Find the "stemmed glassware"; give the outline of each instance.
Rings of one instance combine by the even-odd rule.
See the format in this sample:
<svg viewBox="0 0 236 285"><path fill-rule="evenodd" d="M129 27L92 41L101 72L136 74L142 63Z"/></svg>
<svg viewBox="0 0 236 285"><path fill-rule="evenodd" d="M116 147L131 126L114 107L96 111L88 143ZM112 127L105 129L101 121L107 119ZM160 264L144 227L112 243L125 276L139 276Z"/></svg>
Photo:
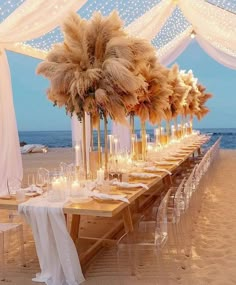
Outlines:
<svg viewBox="0 0 236 285"><path fill-rule="evenodd" d="M42 190L42 188L47 186L49 182L49 171L47 169L43 168L39 168L37 172L36 179L36 186L39 186Z"/></svg>

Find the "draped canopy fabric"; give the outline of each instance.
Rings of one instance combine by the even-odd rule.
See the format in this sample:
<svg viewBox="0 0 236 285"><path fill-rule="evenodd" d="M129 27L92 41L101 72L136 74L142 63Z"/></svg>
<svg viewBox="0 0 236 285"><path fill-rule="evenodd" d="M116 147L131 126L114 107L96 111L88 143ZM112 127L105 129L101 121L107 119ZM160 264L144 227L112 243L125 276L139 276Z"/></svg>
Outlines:
<svg viewBox="0 0 236 285"><path fill-rule="evenodd" d="M36 37L41 35L58 25L63 17L65 12L72 9L77 10L85 1L72 0L67 2L63 0L53 0L49 1L45 0L27 0L8 17L4 22L0 24L0 112L0 149L1 153L0 158L0 195L4 195L8 193L7 185L10 179L16 179L21 180L23 172L17 128L14 109L12 94L11 80L9 67L5 51L5 43L10 43L14 44L17 41L22 41ZM52 13L52 5L58 4L60 3L56 13ZM43 18L43 22L39 20ZM39 14L39 9L41 9Z"/></svg>
<svg viewBox="0 0 236 285"><path fill-rule="evenodd" d="M128 32L151 41L153 45L157 47L157 55L163 64L168 64L174 61L187 46L191 40L190 36L192 32L196 33L196 40L205 51L217 61L232 69L236 69L236 5L235 1L227 0L129 0L102 0L98 1L90 0L21 0L22 4L9 14L4 12L4 7L13 6L16 0L2 0L0 6L0 112L0 194L7 192L7 179L13 177L22 178L22 169L19 145L13 102L9 68L5 50L10 50L34 57L43 59L54 42L63 40L58 27L67 13L71 10L76 11L84 17L90 17L94 11L101 10L104 15L109 14L113 9L117 9L124 21ZM178 9L179 15L175 14Z"/></svg>

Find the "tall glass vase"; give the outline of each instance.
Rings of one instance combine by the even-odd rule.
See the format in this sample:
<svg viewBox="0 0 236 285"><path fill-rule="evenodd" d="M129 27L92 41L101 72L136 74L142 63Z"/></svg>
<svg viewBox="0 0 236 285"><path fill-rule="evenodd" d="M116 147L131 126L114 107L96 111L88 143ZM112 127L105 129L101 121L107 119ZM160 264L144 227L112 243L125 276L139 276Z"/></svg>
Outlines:
<svg viewBox="0 0 236 285"><path fill-rule="evenodd" d="M145 122L142 121L141 124L141 133L142 149L142 160L146 160L147 144L147 140L146 127Z"/></svg>
<svg viewBox="0 0 236 285"><path fill-rule="evenodd" d="M83 113L82 123L83 133L82 147L83 155L83 168L85 175L85 179L87 179L87 157L86 142L86 128L85 117L85 113Z"/></svg>
<svg viewBox="0 0 236 285"><path fill-rule="evenodd" d="M105 114L104 113L104 118L103 116L104 122L104 157L105 155L104 160L105 172L107 175L108 167L108 135L107 122L107 118Z"/></svg>

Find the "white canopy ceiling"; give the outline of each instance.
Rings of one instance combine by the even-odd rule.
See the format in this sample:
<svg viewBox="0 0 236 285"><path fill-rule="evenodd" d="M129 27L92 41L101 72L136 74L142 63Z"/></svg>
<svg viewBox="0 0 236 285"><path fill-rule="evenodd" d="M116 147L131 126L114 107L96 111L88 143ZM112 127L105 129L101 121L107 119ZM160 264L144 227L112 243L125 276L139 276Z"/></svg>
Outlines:
<svg viewBox="0 0 236 285"><path fill-rule="evenodd" d="M174 60L188 45L192 31L196 32L196 38L200 45L212 56L217 60L231 68L235 68L236 46L236 0L230 0L147 0L69 0L53 0L49 1L39 0L2 0L0 6L0 45L2 41L6 49L12 50L20 53L39 58L44 58L48 51L54 43L63 41L63 36L59 27L61 21L68 10L75 10L84 18L89 19L94 11L100 11L104 15L108 15L112 10L116 9L121 17L128 32L150 40L157 49L158 56L163 63L167 64ZM28 38L30 40L18 41L15 36L15 42L6 41L6 36L4 30L9 30L9 26L14 24L16 29L21 30L20 34L29 29L32 31ZM37 26L41 26L43 20L45 29L44 31L40 28L37 33ZM56 24L53 18L54 15L58 15L58 21ZM22 20L25 15L27 20ZM4 38L1 36L3 30ZM19 19L19 24L15 19ZM226 59L221 58L226 55Z"/></svg>

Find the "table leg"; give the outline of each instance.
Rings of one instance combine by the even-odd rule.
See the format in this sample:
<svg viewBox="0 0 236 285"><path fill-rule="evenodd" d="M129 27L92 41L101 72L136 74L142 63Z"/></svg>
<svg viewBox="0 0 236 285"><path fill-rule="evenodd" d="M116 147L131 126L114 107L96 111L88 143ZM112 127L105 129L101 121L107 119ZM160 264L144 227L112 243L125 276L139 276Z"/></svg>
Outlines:
<svg viewBox="0 0 236 285"><path fill-rule="evenodd" d="M78 238L79 229L80 223L80 215L74 215L73 213L72 217L71 228L70 233L71 237L74 242L75 243Z"/></svg>
<svg viewBox="0 0 236 285"><path fill-rule="evenodd" d="M167 187L168 190L170 186L171 188L173 181L172 183L172 179L170 175L168 175L164 177L163 180L164 185Z"/></svg>
<svg viewBox="0 0 236 285"><path fill-rule="evenodd" d="M130 207L128 205L123 211L123 218L125 230L126 234L128 232L132 232L134 230L133 225L133 223L131 215Z"/></svg>
<svg viewBox="0 0 236 285"><path fill-rule="evenodd" d="M197 151L199 156L200 154L201 156L201 147L199 147Z"/></svg>
<svg viewBox="0 0 236 285"><path fill-rule="evenodd" d="M138 197L135 201L135 211L138 213L140 210L140 204L139 199Z"/></svg>

